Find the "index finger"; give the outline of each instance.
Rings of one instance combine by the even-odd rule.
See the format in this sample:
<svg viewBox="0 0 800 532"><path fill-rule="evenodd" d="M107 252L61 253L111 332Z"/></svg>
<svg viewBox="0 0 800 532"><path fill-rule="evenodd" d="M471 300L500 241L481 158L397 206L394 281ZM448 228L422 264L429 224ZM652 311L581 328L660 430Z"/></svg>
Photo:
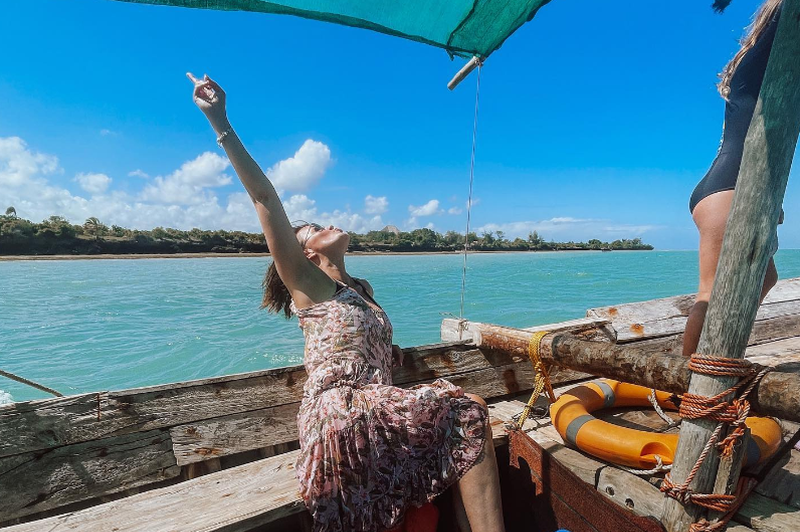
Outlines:
<svg viewBox="0 0 800 532"><path fill-rule="evenodd" d="M198 81L191 72L186 72L186 74L187 78L195 84L197 84L199 83L199 79Z"/></svg>

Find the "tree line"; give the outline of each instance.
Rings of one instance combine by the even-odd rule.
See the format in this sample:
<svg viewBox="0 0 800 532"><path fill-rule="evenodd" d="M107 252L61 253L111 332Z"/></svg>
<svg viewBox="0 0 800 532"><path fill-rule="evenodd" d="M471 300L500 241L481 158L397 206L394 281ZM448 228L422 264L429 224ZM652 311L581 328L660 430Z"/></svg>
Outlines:
<svg viewBox="0 0 800 532"><path fill-rule="evenodd" d="M14 207L9 207L0 218L0 255L60 255L218 253L269 252L263 234L238 231L192 229L188 231L159 227L149 230L128 229L115 225L108 226L95 217L88 218L83 224L73 224L61 216L52 216L38 224L19 217ZM392 228L360 234L351 232L350 250L354 251L375 252L450 252L464 250L465 235L452 230L442 234L427 228L404 232ZM535 231L526 238L507 239L503 231L487 231L478 236L474 231L468 234L469 249L483 251L549 251L572 250L652 250L652 246L644 243L638 238L605 242L595 239L584 242L558 242L546 240Z"/></svg>

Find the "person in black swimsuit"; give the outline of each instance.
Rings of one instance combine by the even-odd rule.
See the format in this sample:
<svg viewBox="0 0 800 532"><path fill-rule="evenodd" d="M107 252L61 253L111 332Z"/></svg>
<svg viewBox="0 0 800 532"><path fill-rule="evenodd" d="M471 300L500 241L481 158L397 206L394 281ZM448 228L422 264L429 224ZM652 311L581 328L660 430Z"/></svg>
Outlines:
<svg viewBox="0 0 800 532"><path fill-rule="evenodd" d="M689 207L700 234L699 257L700 281L696 301L689 315L684 335L683 354L689 357L696 349L706 313L716 271L726 224L742 159L745 139L757 102L776 31L783 0L766 0L756 13L754 20L742 42L741 48L720 75L719 92L726 99L723 136L717 155L706 175L698 184L691 195ZM773 258L770 258L761 294L761 301L778 280ZM777 250L777 234L773 234L771 255Z"/></svg>

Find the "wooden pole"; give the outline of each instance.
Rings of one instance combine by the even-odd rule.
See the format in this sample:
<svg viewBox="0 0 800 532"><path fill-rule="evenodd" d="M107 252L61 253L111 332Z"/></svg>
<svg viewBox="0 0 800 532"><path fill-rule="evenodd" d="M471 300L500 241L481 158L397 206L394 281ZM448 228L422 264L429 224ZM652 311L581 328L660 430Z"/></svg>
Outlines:
<svg viewBox="0 0 800 532"><path fill-rule="evenodd" d="M777 224L800 127L800 0L785 0L761 91L744 145L744 153L735 194L727 225L708 310L697 349L698 353L742 359L754 321L769 256L770 238ZM684 482L713 431L716 422L706 420L684 420L671 476L677 486ZM663 523L669 532L683 532L702 515L700 507L667 499ZM712 396L725 390L735 382L735 378L693 374L688 392L704 396ZM711 452L689 488L696 493L707 493L714 487L719 463L716 453Z"/></svg>
<svg viewBox="0 0 800 532"><path fill-rule="evenodd" d="M477 67L482 64L482 60L476 56L473 56L455 75L447 85L448 89L452 91Z"/></svg>
<svg viewBox="0 0 800 532"><path fill-rule="evenodd" d="M549 334L542 339L540 347L540 357L545 364L587 373L678 394L688 391L691 373L688 367L688 359L682 355L662 353L625 345L583 340L568 334ZM800 422L800 374L777 372L767 373L759 386L750 395L751 411L758 415L773 416L790 421ZM528 344L534 332L489 324L470 322L469 327L475 342L479 347L527 359Z"/></svg>

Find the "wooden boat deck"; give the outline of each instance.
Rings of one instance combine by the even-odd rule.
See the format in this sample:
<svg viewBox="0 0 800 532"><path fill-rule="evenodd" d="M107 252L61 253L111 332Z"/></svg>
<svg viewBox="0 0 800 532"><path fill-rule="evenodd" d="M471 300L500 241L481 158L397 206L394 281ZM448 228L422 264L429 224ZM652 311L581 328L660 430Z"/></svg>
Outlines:
<svg viewBox="0 0 800 532"><path fill-rule="evenodd" d="M88 531L191 531L306 530L310 524L297 493L293 469L297 449L295 418L306 374L301 366L115 392L102 392L0 406L0 526L11 532L75 530ZM443 377L489 400L498 455L507 457L507 438L502 426L521 410L534 377L527 357L480 350L464 341L453 342L459 323L445 319L441 336L449 343L406 349L406 365L395 372L395 383L406 387ZM586 318L538 327L549 331L564 330L595 341L631 343L652 349L679 352L682 333L692 296L676 297L588 310ZM525 430L548 454L609 500L640 515L657 515L663 498L655 486L659 479L642 479L565 446L546 418L526 422ZM788 372L800 369L800 278L781 281L761 307L746 355L750 358ZM800 530L800 452L792 450L771 465L762 482L736 517L735 531L779 532ZM650 411L608 412L616 422L643 427L659 427L664 423ZM553 372L553 383L562 391L592 376L567 370ZM587 521L571 531L603 531ZM509 523L509 530L532 530L531 523ZM799 427L784 423L787 440ZM541 501L531 500L531 506L546 511ZM469 324L460 335L469 338ZM500 472L508 482L507 466Z"/></svg>

